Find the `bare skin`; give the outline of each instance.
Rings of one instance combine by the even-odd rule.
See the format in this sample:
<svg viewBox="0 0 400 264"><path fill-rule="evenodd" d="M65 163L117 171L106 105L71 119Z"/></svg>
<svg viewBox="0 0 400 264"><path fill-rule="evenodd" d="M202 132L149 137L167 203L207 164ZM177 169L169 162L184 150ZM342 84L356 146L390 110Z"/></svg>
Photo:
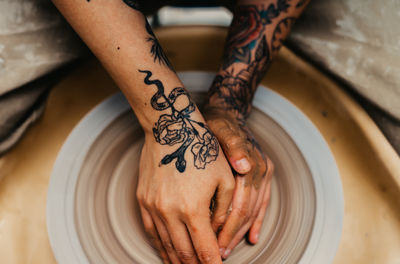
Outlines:
<svg viewBox="0 0 400 264"><path fill-rule="evenodd" d="M212 227L216 232L222 228L219 234L218 238L221 256L225 259L241 240L246 233L248 233L248 240L254 244L258 242L258 238L262 224L270 198L271 184L271 179L274 171L274 167L272 162L259 148L254 146L247 138L252 136L250 130L244 131L241 127L244 124L238 122L233 113L216 109L212 109L204 112L207 123L218 139L230 164L236 173L236 180L231 212L226 223L218 223ZM248 160L243 164L243 159Z"/></svg>
<svg viewBox="0 0 400 264"><path fill-rule="evenodd" d="M225 219L232 197L234 185L234 177L217 141L206 125L203 117L196 105L192 101L162 50L144 16L137 8L136 1L118 1L98 0L94 1L72 0L54 0L53 2L101 62L123 92L135 113L145 133L145 143L141 154L140 171L137 194L146 230L165 263L222 263L216 236L212 229L213 221ZM210 202L216 193L216 207L212 219L210 215ZM177 153L178 148L183 151Z"/></svg>
<svg viewBox="0 0 400 264"><path fill-rule="evenodd" d="M266 71L273 55L277 52L295 19L302 12L308 1L264 0L238 1L226 45L224 59L209 93L210 97L205 109L207 124L197 107L191 103L190 97L175 73L139 7L138 0L109 1L105 0L88 1L80 0L52 0L57 7L108 71L127 98L145 132L145 142L141 155L139 180L137 194L146 231L165 263L222 263L221 256L225 258L249 230L249 240L256 244L270 196L270 182L273 172L273 164L257 145L244 121L250 112L252 98L257 85ZM208 209L213 196L215 205L213 212ZM229 165L235 170L235 178Z"/></svg>
<svg viewBox="0 0 400 264"><path fill-rule="evenodd" d="M139 202L146 231L159 252L165 263L221 263L217 239L211 225L209 206L215 192L217 193L215 210L213 214L213 226L217 222L223 222L230 204L234 186L234 180L232 176L223 172L230 169L228 163L222 155L210 166L204 170L198 170L189 166L184 173L179 173L173 166L163 167L158 166L159 161L165 153L165 149L154 143L154 139L150 135L146 137L145 144L142 151L140 165L140 174L137 192L137 197Z"/></svg>

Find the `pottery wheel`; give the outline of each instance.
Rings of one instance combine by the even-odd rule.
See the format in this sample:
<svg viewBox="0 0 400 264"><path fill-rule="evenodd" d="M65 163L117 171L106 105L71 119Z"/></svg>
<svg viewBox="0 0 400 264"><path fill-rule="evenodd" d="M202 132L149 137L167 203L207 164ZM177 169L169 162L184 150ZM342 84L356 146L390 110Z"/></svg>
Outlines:
<svg viewBox="0 0 400 264"><path fill-rule="evenodd" d="M135 192L137 182L139 158L144 134L122 94L116 94L95 108L80 122L67 139L58 156L50 181L48 196L47 216L49 237L56 259L60 263L162 263L146 238L142 225ZM318 131L302 113L288 101L265 87L260 87L255 96L254 109L248 121L250 127L264 151L274 162L276 169L272 184L271 200L263 225L258 244L252 247L243 240L224 263L331 263L340 240L343 217L343 197L340 179L335 162L327 145ZM181 79L197 102L204 100L206 90L213 78L213 73L197 72L185 72L180 74Z"/></svg>

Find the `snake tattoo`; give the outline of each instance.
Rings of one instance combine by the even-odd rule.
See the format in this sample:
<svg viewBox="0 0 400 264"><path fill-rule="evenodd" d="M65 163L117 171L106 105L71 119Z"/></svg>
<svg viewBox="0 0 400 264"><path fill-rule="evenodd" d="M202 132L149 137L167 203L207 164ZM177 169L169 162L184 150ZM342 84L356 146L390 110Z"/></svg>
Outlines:
<svg viewBox="0 0 400 264"><path fill-rule="evenodd" d="M147 70L138 70L146 75L143 82L147 85L155 85L158 91L151 97L151 104L152 108L158 111L169 111L160 116L153 128L153 134L155 139L159 144L172 146L181 144L173 153L164 156L160 163L164 165L168 164L175 160L175 167L181 173L185 171L187 163L185 157L186 150L191 146L191 152L194 158L194 167L198 169L205 169L206 165L216 160L219 153L219 146L218 141L206 125L202 122L191 119L191 113L195 111L196 106L185 89L182 87L176 87L166 96L163 83L159 80L155 79L151 80L152 72ZM176 101L181 96L186 97L188 103L184 106L176 105Z"/></svg>

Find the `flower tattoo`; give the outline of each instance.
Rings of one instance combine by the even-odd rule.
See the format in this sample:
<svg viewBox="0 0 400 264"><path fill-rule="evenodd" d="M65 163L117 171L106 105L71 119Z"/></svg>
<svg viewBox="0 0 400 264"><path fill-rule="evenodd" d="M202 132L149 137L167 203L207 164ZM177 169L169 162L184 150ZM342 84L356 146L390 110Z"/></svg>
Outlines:
<svg viewBox="0 0 400 264"><path fill-rule="evenodd" d="M198 169L205 169L206 164L210 163L216 160L219 152L219 145L216 139L210 130L204 123L191 119L190 114L195 111L196 106L185 89L181 87L177 87L172 90L168 96L165 95L163 83L158 79L149 80L153 72L145 70L138 71L146 74L143 82L147 85L155 85L158 91L151 97L151 104L154 109L158 111L162 111L169 110L169 113L161 115L153 128L153 134L155 139L159 144L171 146L181 144L174 152L163 157L161 161L162 166L168 164L175 160L175 166L180 173L184 172L186 168L186 163L185 154L187 149L191 146L191 151L194 156L194 166ZM188 102L185 107L174 107L175 102L179 96L185 96Z"/></svg>
<svg viewBox="0 0 400 264"><path fill-rule="evenodd" d="M216 160L218 153L218 147L219 149L218 143L215 137L208 131L207 132L203 134L202 138L203 140L198 142L193 145L191 150L194 155L194 161L195 167L199 169L199 168L204 169L207 163L209 163L215 160Z"/></svg>
<svg viewBox="0 0 400 264"><path fill-rule="evenodd" d="M290 6L289 4L289 0L279 0L275 3L271 3L267 8L260 8L255 5L241 5L237 6L231 26L229 30L228 37L225 48L225 52L223 60L223 69L226 69L233 64L239 62L247 64L251 63L252 59L252 51L256 48L259 41L265 34L265 27L272 23L272 19L277 18L282 12L286 12Z"/></svg>

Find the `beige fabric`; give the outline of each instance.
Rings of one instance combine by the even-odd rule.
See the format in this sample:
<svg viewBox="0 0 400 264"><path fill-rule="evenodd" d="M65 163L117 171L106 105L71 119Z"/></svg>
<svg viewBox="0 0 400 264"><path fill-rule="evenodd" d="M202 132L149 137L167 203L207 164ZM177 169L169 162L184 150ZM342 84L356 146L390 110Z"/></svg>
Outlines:
<svg viewBox="0 0 400 264"><path fill-rule="evenodd" d="M296 25L289 40L311 59L326 67L327 69L348 82L358 92L396 118L400 120L400 29L399 25L400 17L400 1L386 0L377 1L371 0L313 0L310 4Z"/></svg>
<svg viewBox="0 0 400 264"><path fill-rule="evenodd" d="M81 55L85 51L84 46L53 5L50 0L0 0L0 131L0 155L12 147L20 138L28 127L39 118L43 110L47 91L54 83L54 78L44 77L37 81L41 77Z"/></svg>
<svg viewBox="0 0 400 264"><path fill-rule="evenodd" d="M5 93L29 82L53 70L61 65L78 57L82 50L82 44L57 11L50 0L0 0L0 96Z"/></svg>

